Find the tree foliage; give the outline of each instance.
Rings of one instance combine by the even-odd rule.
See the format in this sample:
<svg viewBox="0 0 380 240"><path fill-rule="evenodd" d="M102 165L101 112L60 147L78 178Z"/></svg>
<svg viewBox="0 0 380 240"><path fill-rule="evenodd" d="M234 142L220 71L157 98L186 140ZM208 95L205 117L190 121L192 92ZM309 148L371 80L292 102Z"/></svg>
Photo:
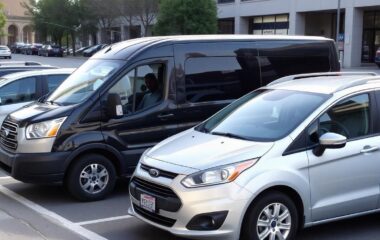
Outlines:
<svg viewBox="0 0 380 240"><path fill-rule="evenodd" d="M215 0L160 0L159 13L157 23L154 30L155 35L176 35L185 34L183 35L192 34L213 34L217 32L217 9Z"/></svg>
<svg viewBox="0 0 380 240"><path fill-rule="evenodd" d="M0 5L0 36L4 36L4 28L7 20L3 10L4 8L3 4L1 2Z"/></svg>

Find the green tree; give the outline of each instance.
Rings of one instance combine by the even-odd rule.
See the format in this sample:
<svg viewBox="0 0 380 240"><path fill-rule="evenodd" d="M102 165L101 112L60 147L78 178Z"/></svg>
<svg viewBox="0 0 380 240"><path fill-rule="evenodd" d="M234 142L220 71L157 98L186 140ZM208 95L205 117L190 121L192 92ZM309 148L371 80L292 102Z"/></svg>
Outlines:
<svg viewBox="0 0 380 240"><path fill-rule="evenodd" d="M215 34L217 31L217 9L215 0L161 0L159 6L159 11L157 23L154 29L154 35L176 35L199 34Z"/></svg>
<svg viewBox="0 0 380 240"><path fill-rule="evenodd" d="M4 7L2 3L0 3L0 36L4 36L5 35L4 31L4 27L6 23L7 20L3 10Z"/></svg>

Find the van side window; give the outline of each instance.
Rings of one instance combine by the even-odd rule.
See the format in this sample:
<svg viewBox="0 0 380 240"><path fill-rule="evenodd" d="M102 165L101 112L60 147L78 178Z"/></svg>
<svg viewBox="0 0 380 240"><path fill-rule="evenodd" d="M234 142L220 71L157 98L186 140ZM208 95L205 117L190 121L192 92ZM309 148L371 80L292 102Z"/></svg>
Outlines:
<svg viewBox="0 0 380 240"><path fill-rule="evenodd" d="M347 137L347 139L357 138L370 134L370 103L368 94L361 94L344 100L340 102L335 105L319 118L319 126L318 135L320 136L327 132L332 132L340 134Z"/></svg>
<svg viewBox="0 0 380 240"><path fill-rule="evenodd" d="M331 70L330 53L330 49L328 44L316 42L285 41L281 42L272 42L268 41L262 45L259 51L260 57L260 61L263 83L263 85L266 85L272 81L285 76L297 74L317 72L326 72Z"/></svg>
<svg viewBox="0 0 380 240"><path fill-rule="evenodd" d="M160 103L163 98L163 83L165 64L149 64L147 65L143 65L131 70L114 85L109 91L109 93L115 93L119 95L121 100L124 115L130 114L134 112L144 110Z"/></svg>
<svg viewBox="0 0 380 240"><path fill-rule="evenodd" d="M235 99L240 97L246 93L261 86L259 74L258 63L256 56L240 56L240 54L236 57L200 57L187 59L185 66L185 79L186 95L187 101L195 103L198 102L215 101Z"/></svg>
<svg viewBox="0 0 380 240"><path fill-rule="evenodd" d="M24 78L10 83L0 88L0 105L6 105L32 101L36 100L37 96L36 95L36 81L37 81L35 77L27 77L29 78Z"/></svg>

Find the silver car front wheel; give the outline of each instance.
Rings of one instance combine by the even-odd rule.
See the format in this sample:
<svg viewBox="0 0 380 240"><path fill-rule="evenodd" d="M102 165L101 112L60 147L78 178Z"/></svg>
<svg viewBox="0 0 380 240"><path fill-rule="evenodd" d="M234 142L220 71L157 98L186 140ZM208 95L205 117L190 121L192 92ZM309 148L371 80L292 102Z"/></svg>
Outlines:
<svg viewBox="0 0 380 240"><path fill-rule="evenodd" d="M282 192L276 190L272 190L261 195L252 202L245 215L241 231L241 240L291 240L295 239L299 223L299 216L302 216L302 209L297 209L295 202L290 196Z"/></svg>
<svg viewBox="0 0 380 240"><path fill-rule="evenodd" d="M291 216L288 208L284 205L280 203L273 203L268 205L263 209L259 215L256 226L257 233L260 240L281 240L286 239L289 235L291 227Z"/></svg>

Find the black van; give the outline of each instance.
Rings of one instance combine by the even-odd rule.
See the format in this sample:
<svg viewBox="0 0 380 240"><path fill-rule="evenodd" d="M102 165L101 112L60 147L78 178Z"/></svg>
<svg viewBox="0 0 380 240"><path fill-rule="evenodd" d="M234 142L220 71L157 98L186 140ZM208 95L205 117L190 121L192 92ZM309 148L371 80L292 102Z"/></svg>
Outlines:
<svg viewBox="0 0 380 240"><path fill-rule="evenodd" d="M14 178L24 182L39 183L64 182L72 196L82 200L96 200L104 197L113 189L117 176L131 176L143 151L170 136L193 126L205 119L241 96L280 77L292 74L332 71L340 71L334 41L325 38L313 37L266 36L262 37L250 36L221 35L219 36L187 36L142 38L119 43L103 49L79 68L42 102L37 102L8 115L1 128L0 141L0 160L2 168L10 172Z"/></svg>

